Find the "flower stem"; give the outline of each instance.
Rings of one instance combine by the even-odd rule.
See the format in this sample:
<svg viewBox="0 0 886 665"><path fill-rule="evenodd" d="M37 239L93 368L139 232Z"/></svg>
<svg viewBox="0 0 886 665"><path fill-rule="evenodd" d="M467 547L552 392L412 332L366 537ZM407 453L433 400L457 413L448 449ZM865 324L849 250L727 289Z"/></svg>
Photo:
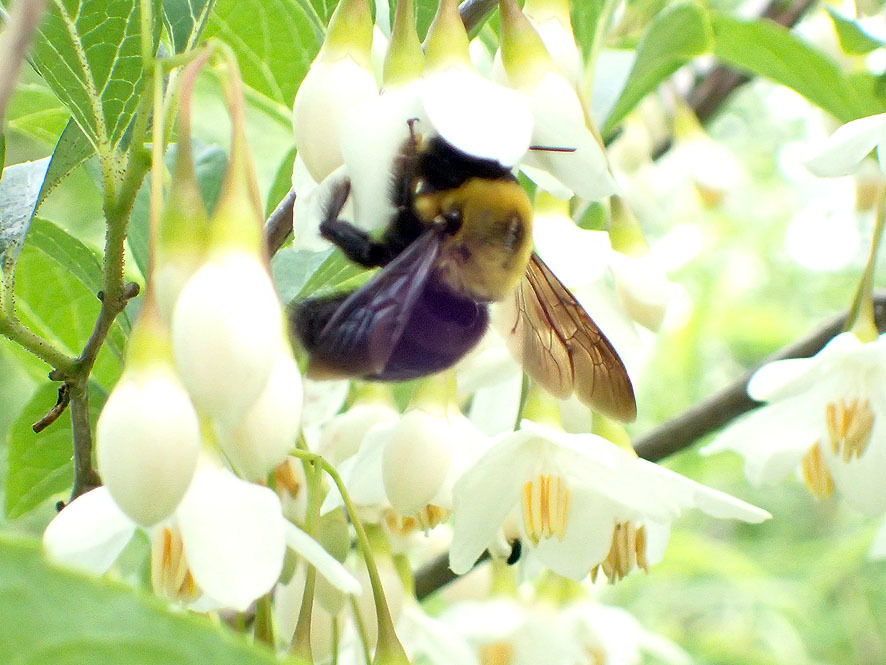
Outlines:
<svg viewBox="0 0 886 665"><path fill-rule="evenodd" d="M845 331L851 331L863 342L871 341L877 338L879 333L875 319L873 299L873 282L877 256L886 218L886 187L881 187L872 236L869 257L855 294L846 323Z"/></svg>
<svg viewBox="0 0 886 665"><path fill-rule="evenodd" d="M309 662L313 662L311 639L311 629L316 581L316 568L308 564L306 569L305 584L298 620L295 631L291 652ZM306 513L305 530L311 537L315 537L319 520L320 503L321 495L320 470L316 462L307 462L306 476L308 497L308 505Z"/></svg>
<svg viewBox="0 0 886 665"><path fill-rule="evenodd" d="M351 596L350 601L352 613L356 629L359 636L362 649L366 665L370 665L372 660L370 652L370 647L365 625L359 611L355 596Z"/></svg>
<svg viewBox="0 0 886 665"><path fill-rule="evenodd" d="M269 646L273 649L275 645L275 641L271 607L271 591L258 599L256 605L256 613L254 625L254 637L255 641Z"/></svg>

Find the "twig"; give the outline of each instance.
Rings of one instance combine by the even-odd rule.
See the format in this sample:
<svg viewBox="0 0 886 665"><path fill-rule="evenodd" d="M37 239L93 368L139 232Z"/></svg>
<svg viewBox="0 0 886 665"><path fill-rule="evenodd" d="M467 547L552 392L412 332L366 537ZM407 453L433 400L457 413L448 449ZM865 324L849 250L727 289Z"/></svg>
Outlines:
<svg viewBox="0 0 886 665"><path fill-rule="evenodd" d="M494 9L498 4L498 0L466 0L460 5L459 10L461 17L466 29L469 33L481 23Z"/></svg>
<svg viewBox="0 0 886 665"><path fill-rule="evenodd" d="M293 207L296 197L296 192L291 188L283 199L269 216L264 228L264 233L266 244L268 248L269 255L272 256L278 251L292 231L293 225Z"/></svg>
<svg viewBox="0 0 886 665"><path fill-rule="evenodd" d="M70 392L67 384L62 383L58 389L58 395L56 404L52 408L44 417L32 425L32 429L34 433L39 433L58 419L70 402Z"/></svg>
<svg viewBox="0 0 886 665"><path fill-rule="evenodd" d="M20 68L28 49L30 43L43 15L47 0L18 0L10 13L5 29L0 37L0 131L2 131L2 126L8 102L13 92Z"/></svg>

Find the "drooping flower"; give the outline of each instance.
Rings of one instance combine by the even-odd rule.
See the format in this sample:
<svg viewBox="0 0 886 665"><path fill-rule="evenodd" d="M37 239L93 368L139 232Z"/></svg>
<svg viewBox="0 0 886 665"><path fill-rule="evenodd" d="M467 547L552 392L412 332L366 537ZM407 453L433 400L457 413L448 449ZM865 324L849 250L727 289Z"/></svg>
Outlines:
<svg viewBox="0 0 886 665"><path fill-rule="evenodd" d="M886 491L881 480L886 461L886 440L883 429L886 418L886 399L882 387L886 381L886 340L883 336L863 344L852 331L835 337L812 358L792 359L773 362L759 369L748 384L748 394L754 399L768 404L736 421L701 452L709 454L731 449L744 457L746 477L754 484L770 484L778 482L799 468L806 484L814 495L821 498L830 496L835 486L851 506L867 514L880 515L886 508Z"/></svg>
<svg viewBox="0 0 886 665"><path fill-rule="evenodd" d="M594 434L569 434L545 425L524 421L520 430L500 437L493 446L454 486L453 537L449 566L459 574L466 572L492 541L508 515L513 512L521 514L521 540L549 569L571 579L582 579L599 565L611 579L620 579L635 566L644 567L655 562L662 554L671 522L686 508L697 508L714 517L758 522L770 517L765 511L637 457Z"/></svg>
<svg viewBox="0 0 886 665"><path fill-rule="evenodd" d="M201 610L228 606L243 611L257 598L270 590L279 578L287 545L309 561L337 587L348 593L358 593L360 588L355 579L315 541L283 517L279 500L272 490L240 480L226 470L202 468L195 473L193 482L170 520L159 523L152 530L152 578L157 592L187 603L197 602ZM134 534L137 525L120 511L106 487L99 487L77 498L53 519L44 533L44 545L50 557L62 563L99 575L107 571Z"/></svg>

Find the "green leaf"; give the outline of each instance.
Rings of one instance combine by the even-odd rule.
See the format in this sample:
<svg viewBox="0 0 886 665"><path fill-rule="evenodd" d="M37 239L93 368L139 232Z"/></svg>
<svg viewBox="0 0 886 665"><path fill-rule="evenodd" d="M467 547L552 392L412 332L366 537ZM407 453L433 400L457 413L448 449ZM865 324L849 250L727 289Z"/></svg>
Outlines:
<svg viewBox="0 0 886 665"><path fill-rule="evenodd" d="M858 22L844 16L831 6L827 5L825 7L833 22L841 47L845 53L852 55L863 55L882 47L886 44L863 29Z"/></svg>
<svg viewBox="0 0 886 665"><path fill-rule="evenodd" d="M53 152L36 204L37 209L60 182L76 168L82 164L94 154L94 148L80 127L73 120L69 120L60 137Z"/></svg>
<svg viewBox="0 0 886 665"><path fill-rule="evenodd" d="M308 0L218 0L205 31L207 37L217 36L232 46L236 53L244 82L275 105L280 112L289 114L299 84L304 77L322 42L324 27Z"/></svg>
<svg viewBox="0 0 886 665"><path fill-rule="evenodd" d="M571 19L576 42L582 51L583 59L587 59L592 48L597 24L604 4L603 0L585 0L584 2L571 2Z"/></svg>
<svg viewBox="0 0 886 665"><path fill-rule="evenodd" d="M50 144L55 142L69 120L70 113L58 100L54 93L42 82L35 83L19 83L7 107L6 120L9 128L36 138Z"/></svg>
<svg viewBox="0 0 886 665"><path fill-rule="evenodd" d="M690 59L708 52L712 46L712 32L707 12L701 7L692 3L675 4L658 14L644 35L639 45L635 62L624 88L604 124L602 131L603 137L608 137L623 118L650 92Z"/></svg>
<svg viewBox="0 0 886 665"><path fill-rule="evenodd" d="M206 144L194 139L193 148L197 181L207 210L212 209L219 195L227 160L226 154L220 146ZM150 175L143 183L136 198L130 218L128 242L137 266L143 275L147 274L149 243L149 219ZM177 152L176 146L172 146L167 153L165 161L168 169L173 169Z"/></svg>
<svg viewBox="0 0 886 665"><path fill-rule="evenodd" d="M36 217L32 220L27 239L28 244L35 247L54 260L71 275L76 278L92 293L98 293L102 287L102 266L98 255L84 244L50 221ZM127 314L123 312L118 317L115 323L119 323L127 333L131 330Z"/></svg>
<svg viewBox="0 0 886 665"><path fill-rule="evenodd" d="M172 609L158 599L106 579L94 579L48 564L41 553L39 543L5 535L0 538L0 622L11 629L0 631L0 662L12 665L82 665L86 663L124 665L276 665L280 663L269 650L248 644L245 639L205 617Z"/></svg>
<svg viewBox="0 0 886 665"><path fill-rule="evenodd" d="M833 60L820 51L782 27L770 21L738 19L722 13L712 12L711 23L714 33L714 53L718 58L732 66L767 78L794 90L844 123L865 116L881 112L886 101L878 91L875 76L868 74L850 77L844 74Z"/></svg>
<svg viewBox="0 0 886 665"><path fill-rule="evenodd" d="M295 297L296 301L312 296L323 296L346 290L354 289L363 284L373 272L351 262L339 250L332 250L319 266L306 281Z"/></svg>
<svg viewBox="0 0 886 665"><path fill-rule="evenodd" d="M194 47L197 43L204 26L214 4L216 0L163 0L163 20L171 40L175 53L182 53Z"/></svg>
<svg viewBox="0 0 886 665"><path fill-rule="evenodd" d="M310 279L332 255L333 250L317 251L297 250L290 246L281 249L272 257L271 265L273 280L282 302L287 303L299 297Z"/></svg>
<svg viewBox="0 0 886 665"><path fill-rule="evenodd" d="M17 260L25 239L49 162L49 157L36 161L12 165L5 168L0 183L0 262L7 273L11 273Z"/></svg>
<svg viewBox="0 0 886 665"><path fill-rule="evenodd" d="M56 421L39 434L33 432L32 425L45 416L57 401L58 384L45 383L37 389L9 430L7 439L8 455L8 464L5 488L5 513L11 520L20 517L57 495L70 489L73 481L72 436L70 409L66 409ZM94 425L106 398L104 391L96 383L90 383L90 421L94 430Z"/></svg>
<svg viewBox="0 0 886 665"><path fill-rule="evenodd" d="M140 40L141 24L139 0L52 0L32 50L32 62L49 86L66 106L100 154L110 154L122 139L137 109L143 84ZM153 48L155 52L159 37L159 0L151 0L154 5Z"/></svg>
<svg viewBox="0 0 886 665"><path fill-rule="evenodd" d="M20 254L16 274L16 306L19 317L24 324L68 355L75 356L79 354L92 332L100 307L95 291L88 288L70 273L64 262L60 262L57 257L47 253L39 246L26 243ZM93 375L102 387L108 389L115 383L121 370L125 341L119 322L112 326L111 333L99 353Z"/></svg>
<svg viewBox="0 0 886 665"><path fill-rule="evenodd" d="M288 193L292 186L292 174L294 161L297 149L293 146L286 155L281 163L267 196L265 217L267 218L270 214Z"/></svg>

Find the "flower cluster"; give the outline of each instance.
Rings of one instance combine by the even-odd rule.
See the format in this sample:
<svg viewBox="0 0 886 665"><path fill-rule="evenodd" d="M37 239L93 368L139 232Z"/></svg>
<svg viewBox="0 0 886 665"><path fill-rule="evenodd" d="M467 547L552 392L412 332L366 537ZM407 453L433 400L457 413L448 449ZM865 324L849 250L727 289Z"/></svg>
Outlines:
<svg viewBox="0 0 886 665"><path fill-rule="evenodd" d="M261 216L243 131L242 101L235 101L231 155L222 192L211 216L205 214L193 170L187 115L183 113L175 180L154 239L154 265L139 319L132 332L124 371L101 412L96 429L96 458L104 485L76 499L49 524L43 540L51 556L100 573L108 569L139 526L148 530L152 543L152 581L156 593L201 607L231 607L242 610L274 586L281 574L287 545L310 559L338 585L352 593L359 587L340 565L284 517L276 492L251 481L265 481L294 445L300 427L301 377L284 332L282 308L270 277L261 237ZM187 106L198 63L190 68L182 103Z"/></svg>

